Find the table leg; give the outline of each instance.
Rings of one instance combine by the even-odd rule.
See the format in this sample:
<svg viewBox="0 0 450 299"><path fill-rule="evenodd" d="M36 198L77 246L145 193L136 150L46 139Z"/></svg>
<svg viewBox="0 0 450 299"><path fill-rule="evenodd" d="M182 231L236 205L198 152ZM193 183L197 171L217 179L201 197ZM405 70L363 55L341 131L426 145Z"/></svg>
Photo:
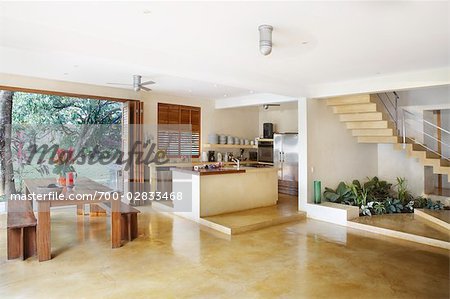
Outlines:
<svg viewBox="0 0 450 299"><path fill-rule="evenodd" d="M77 204L77 215L84 215L84 204Z"/></svg>
<svg viewBox="0 0 450 299"><path fill-rule="evenodd" d="M111 236L112 248L117 248L121 246L121 221L120 204L120 200L112 200L111 207Z"/></svg>
<svg viewBox="0 0 450 299"><path fill-rule="evenodd" d="M51 259L51 232L50 209L50 201L39 201L38 204L38 210L37 233L37 252L39 261L45 261Z"/></svg>

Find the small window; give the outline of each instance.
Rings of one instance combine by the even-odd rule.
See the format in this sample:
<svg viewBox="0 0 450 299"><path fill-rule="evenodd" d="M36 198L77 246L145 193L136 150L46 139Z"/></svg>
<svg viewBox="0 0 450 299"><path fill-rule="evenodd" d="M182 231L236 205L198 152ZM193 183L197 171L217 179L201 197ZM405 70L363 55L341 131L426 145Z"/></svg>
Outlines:
<svg viewBox="0 0 450 299"><path fill-rule="evenodd" d="M190 156L197 159L200 155L200 134L201 108L197 107L160 103L158 103L158 149L166 151L168 157L177 158L184 156Z"/></svg>

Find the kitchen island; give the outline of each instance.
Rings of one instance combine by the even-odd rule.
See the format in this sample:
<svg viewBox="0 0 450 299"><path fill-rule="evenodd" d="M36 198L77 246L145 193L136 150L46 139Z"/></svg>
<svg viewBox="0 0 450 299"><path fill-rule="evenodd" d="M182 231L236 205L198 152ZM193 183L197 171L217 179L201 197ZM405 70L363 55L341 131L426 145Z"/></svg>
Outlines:
<svg viewBox="0 0 450 299"><path fill-rule="evenodd" d="M278 191L277 170L273 167L256 168L250 167L241 167L239 168L228 167L219 169L204 169L194 170L191 168L176 168L172 169L172 175L173 179L172 186L173 192L181 196L181 200L177 199L173 201L174 212L184 217L197 221L204 217L268 206L276 205L278 198Z"/></svg>

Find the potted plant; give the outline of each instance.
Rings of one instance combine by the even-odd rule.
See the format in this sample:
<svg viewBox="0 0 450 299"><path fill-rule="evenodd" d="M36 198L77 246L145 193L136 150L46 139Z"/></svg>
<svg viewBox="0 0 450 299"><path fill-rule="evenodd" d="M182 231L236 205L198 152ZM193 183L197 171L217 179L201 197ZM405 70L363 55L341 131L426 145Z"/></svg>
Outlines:
<svg viewBox="0 0 450 299"><path fill-rule="evenodd" d="M73 166L74 161L73 156L74 150L73 148L65 149L59 148L56 153L53 159L54 166L53 173L57 175L58 175L57 182L59 186L66 186L66 174L70 172L75 172L75 170Z"/></svg>

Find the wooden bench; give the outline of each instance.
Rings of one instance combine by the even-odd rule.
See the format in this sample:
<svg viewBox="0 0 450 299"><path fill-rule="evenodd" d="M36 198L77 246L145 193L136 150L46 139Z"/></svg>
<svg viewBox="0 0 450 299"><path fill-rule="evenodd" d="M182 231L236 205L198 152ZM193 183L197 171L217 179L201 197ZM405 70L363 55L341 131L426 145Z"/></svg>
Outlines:
<svg viewBox="0 0 450 299"><path fill-rule="evenodd" d="M138 230L137 215L140 211L127 204L121 202L120 206L121 220L121 239L125 241L131 241L138 237ZM103 209L109 214L111 213L111 202L102 203L96 204Z"/></svg>
<svg viewBox="0 0 450 299"><path fill-rule="evenodd" d="M31 201L25 200L8 200L7 227L7 259L15 259L20 257L24 260L27 258L36 254L36 229L37 221L33 212Z"/></svg>

